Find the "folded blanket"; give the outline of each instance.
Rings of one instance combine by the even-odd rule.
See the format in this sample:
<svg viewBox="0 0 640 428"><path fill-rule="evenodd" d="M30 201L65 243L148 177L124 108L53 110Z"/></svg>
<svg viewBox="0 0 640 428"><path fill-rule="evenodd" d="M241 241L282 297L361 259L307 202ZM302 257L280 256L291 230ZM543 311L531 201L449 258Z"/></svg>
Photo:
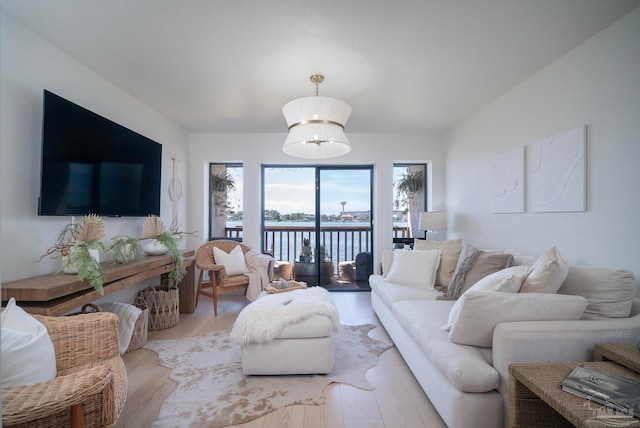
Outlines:
<svg viewBox="0 0 640 428"><path fill-rule="evenodd" d="M258 251L251 249L245 255L245 260L249 271L244 274L249 277L249 284L246 293L247 300L253 301L257 298L258 294L263 290L265 286L269 285L271 280L274 260L271 256L259 253Z"/></svg>
<svg viewBox="0 0 640 428"><path fill-rule="evenodd" d="M118 318L118 345L120 354L124 354L128 348L133 334L136 322L142 311L141 309L133 305L124 303L101 303L100 306L104 311L110 312L116 314Z"/></svg>
<svg viewBox="0 0 640 428"><path fill-rule="evenodd" d="M250 343L263 343L268 342L274 338L288 326L317 315L325 315L331 319L334 332L338 330L340 325L338 312L328 291L321 287L313 287L306 289L302 289L284 293L266 295L247 306L239 313L231 332L231 339L235 342L242 345Z"/></svg>

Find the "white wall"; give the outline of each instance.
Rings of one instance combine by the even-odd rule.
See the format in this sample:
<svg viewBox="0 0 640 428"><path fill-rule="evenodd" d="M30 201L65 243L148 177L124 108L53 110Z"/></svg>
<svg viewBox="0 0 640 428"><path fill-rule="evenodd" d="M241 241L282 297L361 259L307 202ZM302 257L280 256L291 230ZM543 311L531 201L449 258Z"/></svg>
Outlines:
<svg viewBox="0 0 640 428"><path fill-rule="evenodd" d="M284 154L281 148L287 133L274 134L191 134L189 177L191 196L189 207L189 223L200 230L199 238L193 241L193 247L207 239L208 227L208 186L207 175L209 162L242 162L244 166L244 184L243 206L245 215L243 225L244 242L251 247L260 248L261 242L260 228L261 164L303 165L326 164L345 165L374 165L374 248L378 261L382 249L392 248L393 163L399 161L424 162L429 163L431 172L429 182L432 186L432 199L428 205L438 209L444 206L444 149L441 137L437 135L402 135L356 134L349 133L347 124L346 132L353 148L346 156L315 162L294 158ZM283 119L283 129L287 125Z"/></svg>
<svg viewBox="0 0 640 428"><path fill-rule="evenodd" d="M480 247L516 249L524 253L537 255L555 244L568 262L631 269L640 279L640 166L640 23L640 9L637 9L581 45L455 127L446 138L448 143L446 179L450 232ZM588 125L587 140L587 211L576 213L534 213L528 208L524 214L492 214L490 204L490 163L494 155L526 145L526 202L529 208L531 200L530 183L531 174L530 145L538 140L583 124Z"/></svg>
<svg viewBox="0 0 640 428"><path fill-rule="evenodd" d="M172 204L166 195L172 170L171 156L181 159L178 174L184 186L182 199L176 207L180 222L186 228L187 185L186 170L188 163L188 134L177 125L155 112L18 23L3 12L0 18L0 54L1 58L0 103L1 118L0 127L0 231L1 281L6 281L55 272L60 261L48 259L35 263L43 252L54 243L63 226L70 222L70 217L37 217L37 199L39 194L42 106L42 89L47 89L59 95L152 139L163 145L163 165L161 195L161 217L168 226L172 215ZM107 218L107 240L117 234L124 233L134 236L141 236L142 218Z"/></svg>

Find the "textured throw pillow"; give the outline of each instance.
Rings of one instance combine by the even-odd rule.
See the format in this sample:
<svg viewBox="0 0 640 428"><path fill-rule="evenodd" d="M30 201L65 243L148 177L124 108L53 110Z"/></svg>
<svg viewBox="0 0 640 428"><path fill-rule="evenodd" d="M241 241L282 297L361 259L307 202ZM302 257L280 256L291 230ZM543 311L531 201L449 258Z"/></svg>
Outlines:
<svg viewBox="0 0 640 428"><path fill-rule="evenodd" d="M228 276L240 275L246 273L248 270L246 263L244 254L240 246L237 245L228 253L216 247L213 247L214 259L217 265L225 265L225 269Z"/></svg>
<svg viewBox="0 0 640 428"><path fill-rule="evenodd" d="M436 273L440 260L441 255L440 251L432 250L420 251L399 249L394 251L393 258L387 277L388 281L403 285L422 288L433 288L435 281Z"/></svg>
<svg viewBox="0 0 640 428"><path fill-rule="evenodd" d="M458 260L462 247L462 239L460 239L445 241L432 241L421 239L415 239L413 250L438 250L442 252L440 264L437 272L435 285L445 287L449 285L455 271Z"/></svg>
<svg viewBox="0 0 640 428"><path fill-rule="evenodd" d="M523 281L529 270L529 266L514 266L494 273L480 280L464 293L475 291L492 291L510 293L518 293ZM462 299L458 299L450 311L447 324L444 325L441 330L449 331L454 321L459 315L462 304Z"/></svg>
<svg viewBox="0 0 640 428"><path fill-rule="evenodd" d="M455 343L483 347L492 347L493 331L496 325L503 322L533 321L576 320L581 318L588 303L585 297L542 293L505 293L486 291L471 291L460 297L461 307L457 317L453 321L449 335L450 340Z"/></svg>
<svg viewBox="0 0 640 428"><path fill-rule="evenodd" d="M540 257L536 261L531 267L531 271L523 283L520 292L523 293L556 293L566 279L569 269L567 262L562 258L556 247L553 247Z"/></svg>
<svg viewBox="0 0 640 428"><path fill-rule="evenodd" d="M474 285L475 283L489 275L509 267L513 266L513 256L510 254L495 252L480 251L475 260L470 270L466 273L462 290L463 293Z"/></svg>
<svg viewBox="0 0 640 428"><path fill-rule="evenodd" d="M445 300L456 300L462 293L466 275L475 262L480 253L480 250L473 246L465 242L462 247L454 273L445 293L440 299Z"/></svg>
<svg viewBox="0 0 640 428"><path fill-rule="evenodd" d="M11 298L1 315L1 344L0 348L1 368L1 380L2 388L9 386L27 385L53 379L56 375L56 363L54 346L44 325L16 305L15 299Z"/></svg>

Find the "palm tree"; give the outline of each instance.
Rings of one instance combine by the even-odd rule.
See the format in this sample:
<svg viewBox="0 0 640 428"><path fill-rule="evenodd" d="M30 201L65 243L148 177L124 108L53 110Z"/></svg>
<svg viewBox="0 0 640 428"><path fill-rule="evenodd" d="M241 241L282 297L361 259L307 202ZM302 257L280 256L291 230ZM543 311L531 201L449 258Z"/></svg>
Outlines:
<svg viewBox="0 0 640 428"><path fill-rule="evenodd" d="M422 196L424 185L424 175L422 169L412 170L410 166L407 171L396 183L396 199L408 207L408 217L407 222L409 230L409 234L412 238L418 230L419 213L424 210L424 205Z"/></svg>
<svg viewBox="0 0 640 428"><path fill-rule="evenodd" d="M225 236L226 220L226 211L228 207L227 200L229 191L235 189L235 182L233 177L226 169L226 165L216 165L211 176L210 191L211 189L211 210L212 214L211 223L211 235L219 237Z"/></svg>

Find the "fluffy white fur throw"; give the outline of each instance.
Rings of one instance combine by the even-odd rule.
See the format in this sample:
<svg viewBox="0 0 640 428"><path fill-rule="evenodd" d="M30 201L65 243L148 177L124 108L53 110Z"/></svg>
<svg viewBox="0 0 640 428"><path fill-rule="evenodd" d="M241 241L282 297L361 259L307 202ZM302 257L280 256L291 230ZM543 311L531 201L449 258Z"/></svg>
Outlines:
<svg viewBox="0 0 640 428"><path fill-rule="evenodd" d="M338 312L328 291L321 287L312 287L307 289L302 289L284 293L266 295L245 307L238 316L231 332L231 337L234 342L243 345L249 343L265 343L276 337L286 327L316 315L325 315L331 319L334 331L338 331L340 325Z"/></svg>
<svg viewBox="0 0 640 428"><path fill-rule="evenodd" d="M244 274L249 277L249 284L246 293L247 300L253 301L257 298L258 294L263 290L265 286L270 284L271 279L274 259L270 256L262 254L255 250L251 249L245 255L245 260L249 271Z"/></svg>

